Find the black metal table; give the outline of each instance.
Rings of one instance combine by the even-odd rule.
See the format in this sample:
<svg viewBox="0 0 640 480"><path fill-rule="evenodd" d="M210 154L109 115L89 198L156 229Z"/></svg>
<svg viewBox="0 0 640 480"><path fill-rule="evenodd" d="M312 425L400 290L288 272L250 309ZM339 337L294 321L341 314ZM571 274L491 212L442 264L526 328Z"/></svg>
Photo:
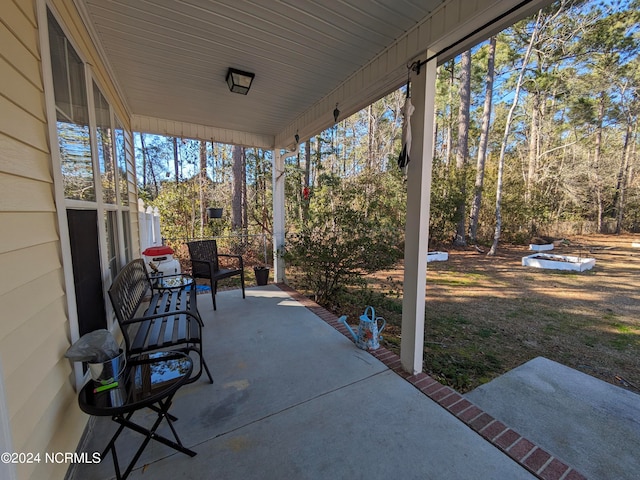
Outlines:
<svg viewBox="0 0 640 480"><path fill-rule="evenodd" d="M120 426L103 451L101 459L111 450L117 479L126 479L151 439L158 441L190 456L196 456L195 452L183 446L172 423L178 418L168 413L173 398L178 389L186 383L193 369L192 359L185 353L172 351L168 352L163 351L142 355L130 360L123 374L118 380L118 386L109 390L94 392L99 385L90 380L79 393L79 406L85 413L96 416L110 416ZM146 437L123 474L120 470L115 443L125 427L142 434ZM157 413L157 418L151 428L146 428L131 421L132 414L143 408L149 408ZM173 434L175 441L157 434L156 430L165 419Z"/></svg>

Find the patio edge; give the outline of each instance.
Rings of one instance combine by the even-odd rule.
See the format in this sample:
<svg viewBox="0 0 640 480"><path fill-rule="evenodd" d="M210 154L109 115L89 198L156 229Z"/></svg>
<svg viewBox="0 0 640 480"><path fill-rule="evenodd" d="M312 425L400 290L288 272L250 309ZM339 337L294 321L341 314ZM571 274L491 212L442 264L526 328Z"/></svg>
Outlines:
<svg viewBox="0 0 640 480"><path fill-rule="evenodd" d="M587 480L585 476L559 459L482 410L456 391L442 384L424 372L412 375L402 369L400 357L383 346L376 350L368 352L405 380L468 426L490 443L502 451L538 478L544 480ZM345 326L339 322L337 316L288 285L277 282L275 285L353 342L352 337Z"/></svg>

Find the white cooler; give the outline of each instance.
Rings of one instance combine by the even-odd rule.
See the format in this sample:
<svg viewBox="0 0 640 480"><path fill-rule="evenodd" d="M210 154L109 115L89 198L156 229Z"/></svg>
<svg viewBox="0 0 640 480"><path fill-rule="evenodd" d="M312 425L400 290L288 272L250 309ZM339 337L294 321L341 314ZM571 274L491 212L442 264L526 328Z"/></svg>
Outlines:
<svg viewBox="0 0 640 480"><path fill-rule="evenodd" d="M166 275L181 274L181 269L179 261L173 258L174 251L168 246L157 246L145 249L142 253L148 271L152 274L153 270L149 264L153 263L159 271Z"/></svg>

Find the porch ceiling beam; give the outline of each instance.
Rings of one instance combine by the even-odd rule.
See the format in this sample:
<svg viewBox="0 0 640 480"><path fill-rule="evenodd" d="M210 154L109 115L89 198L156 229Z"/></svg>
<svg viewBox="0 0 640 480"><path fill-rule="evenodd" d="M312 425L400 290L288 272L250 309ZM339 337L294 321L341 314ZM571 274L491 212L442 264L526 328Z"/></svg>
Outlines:
<svg viewBox="0 0 640 480"><path fill-rule="evenodd" d="M138 115L132 115L131 119L133 131L152 134L180 137L229 144L270 150L274 148L274 136L258 134L191 123Z"/></svg>
<svg viewBox="0 0 640 480"><path fill-rule="evenodd" d="M407 76L407 65L418 59L424 61L426 51L436 52L441 63L516 22L527 15L548 4L551 0L452 0L443 3L432 15L424 19L367 64L360 68L326 96L313 105L275 137L275 147L280 148L291 146L296 132L304 141L334 124L333 111L337 104L340 111L339 120L346 118L404 84Z"/></svg>

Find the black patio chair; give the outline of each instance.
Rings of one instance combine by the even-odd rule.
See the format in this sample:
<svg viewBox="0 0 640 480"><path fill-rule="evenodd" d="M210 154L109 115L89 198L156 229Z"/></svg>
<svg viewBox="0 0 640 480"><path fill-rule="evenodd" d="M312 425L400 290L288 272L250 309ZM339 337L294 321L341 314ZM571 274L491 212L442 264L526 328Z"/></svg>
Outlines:
<svg viewBox="0 0 640 480"><path fill-rule="evenodd" d="M217 309L216 302L217 284L220 280L239 275L241 281L242 295L245 299L245 291L244 268L242 255L222 254L218 253L216 240L202 240L197 241L187 242L192 266L192 276L195 278L208 279L210 283L214 310ZM231 258L235 259L237 268L220 268L219 261L219 257Z"/></svg>

